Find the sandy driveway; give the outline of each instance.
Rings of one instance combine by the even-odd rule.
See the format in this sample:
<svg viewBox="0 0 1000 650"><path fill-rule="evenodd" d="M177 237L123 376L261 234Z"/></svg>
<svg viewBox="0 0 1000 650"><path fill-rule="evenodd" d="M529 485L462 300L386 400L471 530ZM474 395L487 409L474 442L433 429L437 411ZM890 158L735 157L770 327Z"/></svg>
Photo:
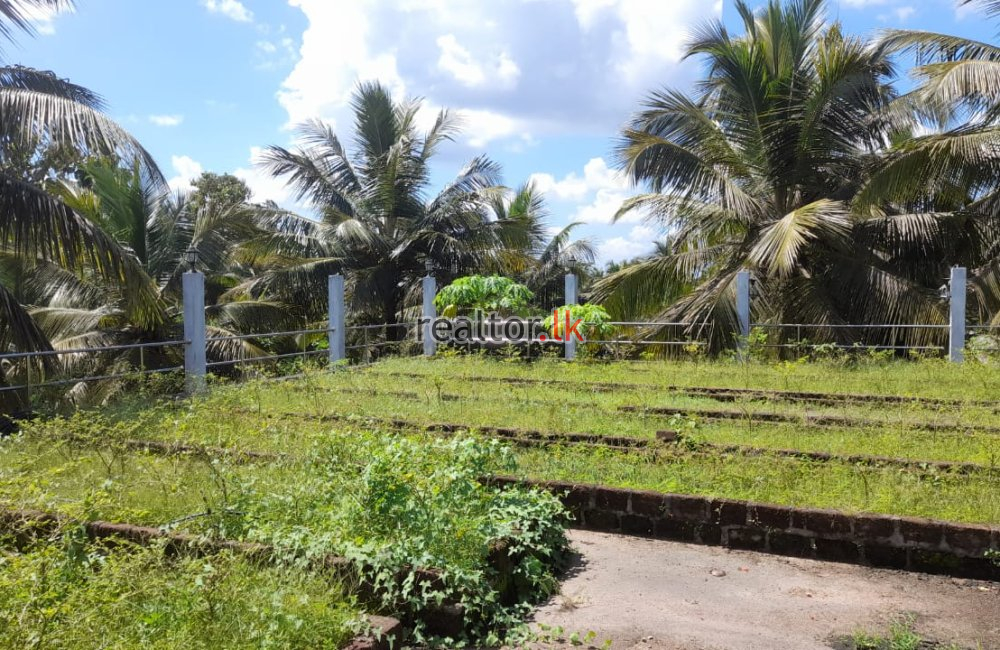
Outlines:
<svg viewBox="0 0 1000 650"><path fill-rule="evenodd" d="M929 638L958 643L969 648L1000 649L1000 585L832 563L582 531L570 531L574 545L581 555L580 562L563 583L562 592L538 611L534 620L584 635L589 629L597 633L596 645L611 638L614 650L627 648L705 650L728 649L830 648L833 639L864 627L883 633L890 617L907 611L916 615L916 631Z"/></svg>

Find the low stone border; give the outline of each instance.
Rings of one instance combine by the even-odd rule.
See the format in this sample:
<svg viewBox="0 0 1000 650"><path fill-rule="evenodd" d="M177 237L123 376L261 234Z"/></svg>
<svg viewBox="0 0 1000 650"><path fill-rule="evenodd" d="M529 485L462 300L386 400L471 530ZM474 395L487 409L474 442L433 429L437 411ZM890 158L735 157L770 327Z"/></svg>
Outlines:
<svg viewBox="0 0 1000 650"><path fill-rule="evenodd" d="M865 418L825 414L821 415L804 414L800 415L764 411L748 412L725 410L699 409L680 407L648 407L632 405L618 406L618 412L650 416L695 416L715 420L750 420L760 422L783 423L798 423L806 426L829 427L837 426L852 427L875 427L884 428L898 424L910 429L940 432L956 432L971 431L994 434L1000 433L1000 427L965 424L947 424L915 421L911 422L891 423Z"/></svg>
<svg viewBox="0 0 1000 650"><path fill-rule="evenodd" d="M535 385L567 385L605 392L617 390L653 390L698 396L705 396L722 401L734 401L741 398L760 399L779 401L806 402L824 405L857 404L915 404L929 406L975 406L989 408L995 411L1000 410L1000 402L984 400L966 400L896 395L879 395L848 393L833 393L755 389L745 389L729 387L708 387L669 385L657 385L648 383L590 382L512 377L486 377L467 375L451 377L466 382L489 381L512 384ZM404 372L374 373L380 376L425 379L430 375L424 373Z"/></svg>
<svg viewBox="0 0 1000 650"><path fill-rule="evenodd" d="M854 454L838 454L825 452L780 448L768 448L743 445L701 442L695 442L694 449L707 450L723 454L736 454L746 456L774 456L821 462L836 462L873 467L897 467L921 475L931 475L932 471L962 474L990 473L1000 469L970 462L958 461L937 461L908 458Z"/></svg>
<svg viewBox="0 0 1000 650"><path fill-rule="evenodd" d="M288 458L288 454L273 452L266 452L214 446L204 446L199 444L182 442L171 442L143 439L108 439L88 438L71 433L63 435L62 439L72 443L96 445L105 445L110 447L119 446L130 451L135 451L167 456L186 455L226 458L238 463L271 462Z"/></svg>
<svg viewBox="0 0 1000 650"><path fill-rule="evenodd" d="M545 446L551 444L577 444L603 447L624 452L646 452L670 449L665 443L678 443L680 433L672 430L657 431L655 439L617 436L591 433L567 433L503 427L454 423L421 423L407 420L373 417L355 418L330 414L321 416L315 416L291 413L277 413L266 417L283 417L327 421L363 421L396 429L448 433L454 433L465 430L493 435L503 440L524 446ZM838 462L876 467L898 467L920 475L929 475L933 472L951 472L960 474L988 473L999 469L971 462L926 460L909 458L848 454L793 449L758 447L746 445L704 442L694 442L687 450L691 453L737 454L747 456L772 456L822 462Z"/></svg>
<svg viewBox="0 0 1000 650"><path fill-rule="evenodd" d="M504 485L523 485L545 489L558 495L582 528L800 557L862 564L877 567L1000 581L1000 568L983 555L990 550L1000 550L1000 527L875 514L852 515L836 511L798 508L728 499L613 488L596 485L551 481L520 480L514 477L495 477L494 482Z"/></svg>
<svg viewBox="0 0 1000 650"><path fill-rule="evenodd" d="M341 650L390 650L394 647L398 647L403 638L403 627L401 622L395 618L379 616L368 616L368 622L375 634L357 637Z"/></svg>

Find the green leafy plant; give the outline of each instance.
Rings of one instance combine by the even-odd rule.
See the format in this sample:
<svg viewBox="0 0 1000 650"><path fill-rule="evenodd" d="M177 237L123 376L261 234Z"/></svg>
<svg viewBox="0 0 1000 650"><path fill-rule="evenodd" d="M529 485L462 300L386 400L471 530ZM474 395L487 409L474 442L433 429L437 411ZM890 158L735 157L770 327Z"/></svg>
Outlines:
<svg viewBox="0 0 1000 650"><path fill-rule="evenodd" d="M564 312L569 311L571 323L577 320L584 321L578 330L586 338L604 338L614 332L614 326L610 324L611 317L605 308L598 304L564 305L556 309L559 313L561 318L565 319ZM547 330L552 330L554 323L554 317L550 314L543 322L543 327ZM560 329L565 325L560 322Z"/></svg>
<svg viewBox="0 0 1000 650"><path fill-rule="evenodd" d="M466 437L446 439L417 439L385 434L360 432L333 438L317 445L302 479L282 490L251 478L233 489L239 501L234 507L246 513L243 537L291 550L286 560L295 565L332 552L347 557L360 569L384 609L415 621L414 636L417 641L445 645L498 642L521 624L530 604L556 590L556 574L568 556L564 527L569 517L558 499L546 492L520 488L503 489L483 483L484 476L517 471L511 450L498 442ZM424 624L426 614L450 603L461 607L463 630L457 637L435 637ZM440 570L439 580L422 578L425 567Z"/></svg>
<svg viewBox="0 0 1000 650"><path fill-rule="evenodd" d="M460 313L475 310L503 315L514 315L523 313L534 298L533 292L523 285L503 276L486 276L474 275L459 278L439 291L435 299L435 306L444 317L454 317Z"/></svg>

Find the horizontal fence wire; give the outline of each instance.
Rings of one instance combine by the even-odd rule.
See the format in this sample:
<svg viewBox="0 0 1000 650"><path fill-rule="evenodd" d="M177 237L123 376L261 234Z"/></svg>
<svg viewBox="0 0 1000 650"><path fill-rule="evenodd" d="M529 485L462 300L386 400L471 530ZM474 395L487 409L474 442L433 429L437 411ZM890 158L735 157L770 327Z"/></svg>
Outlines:
<svg viewBox="0 0 1000 650"><path fill-rule="evenodd" d="M750 327L763 329L784 328L839 329L937 329L948 330L950 325L920 324L814 324L796 323L790 324L780 323L776 324L762 323L752 323Z"/></svg>
<svg viewBox="0 0 1000 650"><path fill-rule="evenodd" d="M946 346L920 345L888 345L856 343L850 344L824 343L802 343L770 344L755 344L755 347L780 349L784 348L788 349L801 348L817 347L821 346L831 348L847 350L857 349L876 350L944 350Z"/></svg>
<svg viewBox="0 0 1000 650"><path fill-rule="evenodd" d="M810 323L752 323L750 328L766 330L789 330L793 328L796 332L796 342L784 343L754 343L755 347L766 349L790 349L803 350L824 348L845 351L853 350L939 352L947 350L946 345L916 344L865 343L860 340L847 343L833 342L817 342L802 338L803 330L838 330L857 331L861 330L918 331L934 331L947 332L951 327L946 324L824 324Z"/></svg>
<svg viewBox="0 0 1000 650"><path fill-rule="evenodd" d="M0 393L28 389L34 390L49 387L71 385L79 383L83 383L128 378L158 374L164 374L174 372L180 372L184 370L184 366L176 366L174 367L144 370L135 370L127 372L90 376L86 376L67 379L47 381L40 383L11 386L0 386Z"/></svg>
<svg viewBox="0 0 1000 650"><path fill-rule="evenodd" d="M72 354L91 354L95 353L136 349L160 348L186 345L191 342L183 339L174 341L128 344L57 350L36 351L0 354L0 362L25 358L57 356Z"/></svg>
<svg viewBox="0 0 1000 650"><path fill-rule="evenodd" d="M206 339L206 342L213 342L236 341L254 339L260 339L284 337L290 336L312 334L329 334L335 332L335 328L327 329L313 329L297 330L268 333L258 333L210 337Z"/></svg>
<svg viewBox="0 0 1000 650"><path fill-rule="evenodd" d="M0 363L13 368L22 363L28 382L17 385L0 386L0 393L26 389L31 390L89 382L105 381L185 371L183 365L175 365L164 368L146 368L142 360L134 370L45 380L45 373L39 370L38 383L32 381L33 360L52 359L72 355L95 355L133 350L167 349L190 345L189 339L0 354ZM676 321L607 321L603 322L584 322L584 326L599 327L601 332L610 335L583 341L588 344L608 347L618 352L627 347L680 347L700 349L710 345L699 337L708 324ZM794 342L760 342L756 347L770 349L817 349L821 347L840 350L939 351L948 349L943 345L921 344L906 345L887 342L833 342L809 341L803 334L818 331L906 331L947 332L948 324L851 324L773 323L751 323L752 328L768 331L795 330L798 340ZM415 321L344 326L345 348L351 363L364 365L382 357L385 350L395 348L399 354L418 353L418 325ZM443 343L460 347L486 346L558 346L565 341L533 334L522 338L455 337ZM223 369L296 358L304 359L329 355L328 349L302 349L297 351L208 362L206 368ZM206 343L216 343L333 334L337 329L328 327L207 337ZM965 329L970 336L1000 331L1000 325L984 324L968 324ZM670 329L693 332L692 338L670 340ZM657 334L662 340L652 339L651 330L661 330Z"/></svg>
<svg viewBox="0 0 1000 650"><path fill-rule="evenodd" d="M223 361L219 361L206 363L206 368L219 367L223 367L244 364L256 363L291 358L300 358L318 355L329 355L329 350L307 350L281 354L251 357Z"/></svg>
<svg viewBox="0 0 1000 650"><path fill-rule="evenodd" d="M630 345L635 346L687 347L701 348L710 345L707 341L692 338L665 340L647 338L648 333L641 330L676 328L702 329L706 327L706 323L665 321L612 321L596 322L586 321L582 325L617 328L616 338L589 338L582 343L618 347ZM799 323L752 323L750 327L762 329L831 330L842 329L855 331L872 330L903 330L948 331L949 325L927 324L821 324ZM947 348L942 345L893 345L885 343L835 343L809 342L800 335L796 343L771 343L755 344L755 348L788 349L823 346L828 348L841 349L941 351ZM565 342L551 337L541 338L537 337L513 339L501 336L452 337L442 343L459 346L482 345L521 345L538 344L558 345ZM622 329L640 330L633 333L634 338L628 338L629 333ZM499 320L495 328L502 328L504 321ZM1000 326L982 326L999 330Z"/></svg>
<svg viewBox="0 0 1000 650"><path fill-rule="evenodd" d="M387 329L385 328L402 328L415 327L415 323L384 323L386 324L366 325L354 325L345 327L345 331L360 330Z"/></svg>

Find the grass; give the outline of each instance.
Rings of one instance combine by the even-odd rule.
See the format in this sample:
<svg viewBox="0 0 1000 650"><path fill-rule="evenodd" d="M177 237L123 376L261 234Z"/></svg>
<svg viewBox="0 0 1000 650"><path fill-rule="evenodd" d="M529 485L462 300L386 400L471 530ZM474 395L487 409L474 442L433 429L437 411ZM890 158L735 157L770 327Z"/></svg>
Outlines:
<svg viewBox="0 0 1000 650"><path fill-rule="evenodd" d="M8 648L122 649L131 648L341 648L362 625L358 608L331 577L287 567L279 569L255 566L241 557L225 553L208 558L168 558L161 548L119 547L114 553L79 542L70 532L64 539L40 544L20 552L7 552L0 556L0 646Z"/></svg>
<svg viewBox="0 0 1000 650"><path fill-rule="evenodd" d="M118 520L272 544L288 551L286 559L299 567L303 559L332 552L375 565L370 577L383 587L382 609L390 613L419 613L442 596L432 587L392 586L395 575L420 565L445 568L446 591L467 606L465 641L492 642L518 626L529 598L551 592L565 542L559 523L563 510L550 496L530 491L501 492L478 484L482 474L497 473L862 512L920 516L964 522L1000 523L996 465L1000 450L1000 413L982 403L1000 383L1000 370L984 365L955 366L933 361L860 365L662 362L607 364L444 357L433 359L394 359L367 368L327 373L308 372L297 380L216 386L206 398L151 404L147 398L106 410L35 422L0 444L0 504L62 512L78 518ZM477 433L444 436L377 425L372 418L524 429L652 438L659 429L678 429L693 442L978 463L987 469L970 474L759 455L693 453L686 444L664 447L657 456L574 445L511 449ZM730 401L666 390L679 385L894 395L960 400L947 405L920 402L815 404L742 397ZM485 554L491 540L511 537L524 552L519 605L503 607ZM275 457L247 462L229 454L201 453L167 456L136 451L125 443L134 438L266 452ZM620 412L625 405L739 412L733 421ZM805 421L806 414L827 414L866 420L864 425L816 426ZM796 420L787 424L761 421L764 412L779 412ZM920 429L920 422L948 426L943 432ZM503 379L533 379L533 384L511 383Z"/></svg>
<svg viewBox="0 0 1000 650"><path fill-rule="evenodd" d="M504 363L485 357L444 356L429 362L421 358L396 359L373 367L372 372L416 372L445 376L472 375L477 376L550 379L579 382L595 382L640 383L652 386L701 386L856 394L868 394L967 400L994 400L1000 387L1000 372L995 365L970 361L964 364L953 364L942 360L867 362L852 364L844 362L791 362L742 364L732 361L578 362L567 364L553 359L527 364L514 360Z"/></svg>
<svg viewBox="0 0 1000 650"><path fill-rule="evenodd" d="M495 641L519 625L529 603L555 588L554 570L565 559L564 510L553 495L533 490L503 490L478 484L483 474L514 471L514 457L500 444L463 437L432 441L396 433L365 430L313 431L300 453L266 462L240 463L237 459L199 454L167 456L133 451L122 442L135 431L127 425L82 415L71 420L43 423L0 444L0 504L7 507L33 508L62 513L83 520L100 519L153 526L202 535L270 544L278 550L278 560L302 567L333 553L354 560L366 581L375 585L375 609L413 620L416 640L436 641L425 627L423 613L448 599L463 604L465 631L452 642ZM192 428L204 432L231 424L206 404L193 404L188 412ZM488 555L492 541L508 540L513 577L508 584L493 568ZM417 582L414 578L422 568L440 569L440 583ZM171 410L155 411L168 428L175 425ZM72 441L54 435L69 425L77 436Z"/></svg>
<svg viewBox="0 0 1000 650"><path fill-rule="evenodd" d="M925 517L956 521L987 523L1000 522L1000 503L996 498L997 483L994 479L955 475L925 477L920 474L893 469L872 469L841 463L818 463L785 458L727 456L684 458L669 463L649 462L638 456L600 449L562 447L546 450L524 450L518 454L521 470L531 478L603 484L618 487L749 500L800 507L828 508L851 513L866 512Z"/></svg>
<svg viewBox="0 0 1000 650"><path fill-rule="evenodd" d="M962 650L958 645L939 643L926 640L916 631L914 617L910 615L895 616L891 621L886 633L874 633L864 630L856 630L852 636L839 640L835 647L848 650Z"/></svg>
<svg viewBox="0 0 1000 650"><path fill-rule="evenodd" d="M526 364L474 358L396 359L359 371L309 375L299 380L217 388L206 400L128 413L98 427L115 435L196 442L207 445L308 455L331 440L353 440L379 427L352 418L399 418L422 424L445 422L563 432L583 432L651 438L658 429L680 429L692 441L845 454L969 462L992 468L1000 454L1000 435L975 429L1000 425L1000 415L980 405L928 406L919 404L864 405L848 404L821 409L826 413L883 420L882 425L824 427L754 421L750 408L797 414L816 411L810 405L754 401L752 405L717 402L707 397L691 397L652 388L594 392L585 384L625 378L631 384L658 377L675 384L683 377L695 384L712 385L705 375L714 367L722 380L745 372L769 387L787 381L796 389L829 389L834 384L864 391L863 381L905 384L906 374L967 372L933 361L857 368L769 365L671 363L575 364L547 361ZM994 498L1000 477L994 470L967 475L941 471L913 471L897 467L872 467L837 461L820 463L795 458L686 452L683 445L661 458L576 446L516 450L515 455L521 476L585 482L859 512L872 512L981 523L1000 523L1000 503ZM724 422L682 417L647 417L615 411L622 404L686 405L704 409L748 409L746 418ZM586 379L577 390L562 385L557 392L495 382L501 375L550 381L566 375ZM35 428L35 436L79 429L96 420L88 414L83 421L55 422ZM901 423L920 421L966 423L953 431L924 431ZM277 469L254 471L261 482L283 483L288 478ZM981 380L991 383L998 370L977 368ZM200 492L191 492L186 509L196 509ZM335 415L342 419L327 422L301 417ZM402 379L403 373L421 373L427 380ZM136 507L146 502L149 489L135 496ZM434 436L411 434L410 440L430 440ZM161 520L179 513L164 511ZM967 400L983 398L972 391ZM237 477L247 471L234 467Z"/></svg>
<svg viewBox="0 0 1000 650"><path fill-rule="evenodd" d="M913 428L887 418L884 425L818 427L799 423L774 423L755 420L751 411L738 420L714 421L699 417L661 417L616 411L619 404L665 405L734 410L742 406L657 394L641 399L629 394L593 394L583 391L541 397L520 389L502 391L503 399L496 399L495 386L485 382L466 386L463 400L446 398L456 392L438 392L433 378L423 383L412 382L405 387L411 397L399 397L400 388L370 376L344 373L328 377L315 377L307 383L278 383L213 393L209 408L227 412L227 420L205 428L191 409L175 409L169 417L128 418L135 436L171 440L196 440L213 445L290 450L309 443L309 432L318 428L286 415L391 417L423 422L450 422L478 426L497 426L650 438L660 429L679 429L695 441L850 454L894 456L913 459L972 462L992 467L1000 456L1000 434L959 428L951 431L929 431ZM994 427L1000 420L995 414L974 413L962 415L966 421L976 417L980 423ZM938 412L937 422L957 419L955 414ZM843 408L837 414L853 415L855 411Z"/></svg>

